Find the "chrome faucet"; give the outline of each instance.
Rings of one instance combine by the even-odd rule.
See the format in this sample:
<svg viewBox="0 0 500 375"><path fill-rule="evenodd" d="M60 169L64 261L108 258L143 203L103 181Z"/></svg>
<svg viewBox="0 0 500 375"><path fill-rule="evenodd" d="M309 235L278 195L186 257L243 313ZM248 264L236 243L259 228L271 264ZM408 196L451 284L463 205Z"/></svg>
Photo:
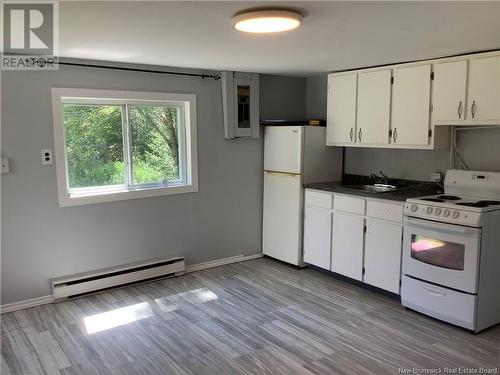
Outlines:
<svg viewBox="0 0 500 375"><path fill-rule="evenodd" d="M373 173L370 173L368 177L376 182L381 182L385 185L389 185L388 184L389 177L382 172L384 171L379 171L379 174L382 176L379 176Z"/></svg>
<svg viewBox="0 0 500 375"><path fill-rule="evenodd" d="M389 185L388 184L389 177L382 172L384 171L379 171L379 172L383 179L385 185Z"/></svg>

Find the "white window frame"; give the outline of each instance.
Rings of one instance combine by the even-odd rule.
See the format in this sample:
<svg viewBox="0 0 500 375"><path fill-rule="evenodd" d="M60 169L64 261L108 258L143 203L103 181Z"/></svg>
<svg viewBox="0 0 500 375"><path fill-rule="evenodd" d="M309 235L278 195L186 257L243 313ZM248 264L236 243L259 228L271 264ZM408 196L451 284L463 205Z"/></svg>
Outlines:
<svg viewBox="0 0 500 375"><path fill-rule="evenodd" d="M51 88L52 99L55 149L55 159L56 163L59 206L64 207L159 196L177 194L198 192L197 134L196 113L196 94L161 93L106 90L97 90L66 88ZM179 160L179 169L182 179L175 181L169 181L167 186L160 183L143 184L135 186L119 185L69 189L68 170L66 152L64 124L64 110L63 105L68 103L87 104L142 105L171 105L178 106L181 110L180 128L181 150ZM125 119L126 123L125 127L129 130L128 119ZM124 142L123 147L128 149L128 145Z"/></svg>

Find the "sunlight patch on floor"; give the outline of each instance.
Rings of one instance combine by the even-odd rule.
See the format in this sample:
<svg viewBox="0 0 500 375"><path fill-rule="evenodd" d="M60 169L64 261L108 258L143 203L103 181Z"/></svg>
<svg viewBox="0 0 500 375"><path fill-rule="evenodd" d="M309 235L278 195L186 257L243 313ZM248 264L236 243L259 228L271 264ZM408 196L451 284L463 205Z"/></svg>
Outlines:
<svg viewBox="0 0 500 375"><path fill-rule="evenodd" d="M83 319L87 333L91 334L124 325L143 319L153 316L154 314L148 302L145 302L136 304L89 316Z"/></svg>
<svg viewBox="0 0 500 375"><path fill-rule="evenodd" d="M171 296L155 299L155 301L163 312L171 312L177 310L181 304L185 302L197 304L198 303L203 303L214 300L218 299L217 295L213 292L206 288L200 288L177 294Z"/></svg>

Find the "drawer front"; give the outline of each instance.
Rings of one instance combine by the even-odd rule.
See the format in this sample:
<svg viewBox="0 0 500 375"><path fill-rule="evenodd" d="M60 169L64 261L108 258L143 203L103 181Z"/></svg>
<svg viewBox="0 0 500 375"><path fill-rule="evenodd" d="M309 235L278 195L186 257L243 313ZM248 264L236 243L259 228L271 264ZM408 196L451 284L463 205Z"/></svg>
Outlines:
<svg viewBox="0 0 500 375"><path fill-rule="evenodd" d="M475 316L476 296L456 291L441 287L418 280L404 276L402 280L401 297L402 304L407 307L436 318L471 330L475 330Z"/></svg>
<svg viewBox="0 0 500 375"><path fill-rule="evenodd" d="M332 208L333 194L329 193L323 193L314 191L306 190L305 193L305 205L309 206L313 206L325 208L330 209Z"/></svg>
<svg viewBox="0 0 500 375"><path fill-rule="evenodd" d="M367 200L367 217L377 218L398 223L402 223L403 219L403 205L402 205L373 201Z"/></svg>
<svg viewBox="0 0 500 375"><path fill-rule="evenodd" d="M347 212L360 215L365 215L365 199L358 198L335 194L334 205L335 210Z"/></svg>

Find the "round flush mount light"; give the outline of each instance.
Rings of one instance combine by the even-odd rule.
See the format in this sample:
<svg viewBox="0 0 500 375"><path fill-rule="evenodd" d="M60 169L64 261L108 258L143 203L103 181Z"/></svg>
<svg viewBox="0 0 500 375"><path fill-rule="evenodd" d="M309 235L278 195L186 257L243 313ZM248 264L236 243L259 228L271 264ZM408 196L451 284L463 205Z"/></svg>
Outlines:
<svg viewBox="0 0 500 375"><path fill-rule="evenodd" d="M240 31L251 33L274 33L286 31L294 29L300 26L302 21L303 17L300 13L291 10L277 9L268 9L264 10L253 10L240 12L233 17L233 27Z"/></svg>

